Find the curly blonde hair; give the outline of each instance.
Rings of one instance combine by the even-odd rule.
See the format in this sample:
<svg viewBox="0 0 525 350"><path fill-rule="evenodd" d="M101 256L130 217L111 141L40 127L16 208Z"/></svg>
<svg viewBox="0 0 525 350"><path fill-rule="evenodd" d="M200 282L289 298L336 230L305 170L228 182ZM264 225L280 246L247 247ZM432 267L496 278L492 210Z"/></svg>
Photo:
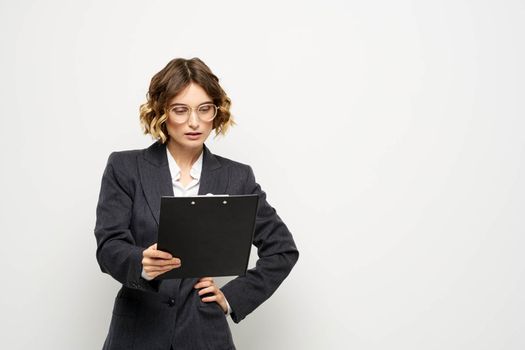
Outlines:
<svg viewBox="0 0 525 350"><path fill-rule="evenodd" d="M220 134L225 135L229 127L236 124L233 119L230 112L231 100L219 84L219 79L212 73L210 69L203 61L196 57L191 59L177 58L172 60L160 71L152 77L147 95L147 101L140 106L140 121L145 134L150 134L154 139L158 140L162 143L166 143L169 138L166 125L167 117L167 104L179 93L192 83L199 84L212 99L214 104L218 106L217 114L213 121L213 126L216 136Z"/></svg>

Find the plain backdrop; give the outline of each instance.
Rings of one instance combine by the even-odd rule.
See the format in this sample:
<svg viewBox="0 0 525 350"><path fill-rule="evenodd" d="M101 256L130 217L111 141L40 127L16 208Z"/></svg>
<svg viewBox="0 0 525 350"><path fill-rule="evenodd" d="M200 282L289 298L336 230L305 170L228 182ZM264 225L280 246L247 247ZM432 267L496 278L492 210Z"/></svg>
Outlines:
<svg viewBox="0 0 525 350"><path fill-rule="evenodd" d="M525 84L525 4L521 1L238 1L33 1L0 1L1 231L0 347L4 349L100 349L107 333L118 282L100 271L95 258L95 211L103 169L111 151L147 147L154 141L140 131L138 107L144 101L151 77L175 57L199 57L210 66L233 101L232 112L238 124L227 136L206 141L212 152L251 165L271 204L291 230L301 254L298 264L275 295L239 324L230 323L238 349L525 349L525 220Z"/></svg>

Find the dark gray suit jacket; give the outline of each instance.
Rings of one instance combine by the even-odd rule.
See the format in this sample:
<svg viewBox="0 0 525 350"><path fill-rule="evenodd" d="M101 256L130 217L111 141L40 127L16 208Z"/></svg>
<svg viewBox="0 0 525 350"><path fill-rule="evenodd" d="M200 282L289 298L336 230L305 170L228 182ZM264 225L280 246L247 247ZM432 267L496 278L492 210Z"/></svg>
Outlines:
<svg viewBox="0 0 525 350"><path fill-rule="evenodd" d="M97 242L96 256L101 269L121 283L122 287L116 297L109 331L103 349L156 349L169 350L171 345L174 349L235 349L226 317L217 303L203 303L193 286L198 279L180 279L146 281L141 276L143 250L157 241L161 195L174 195L165 146L157 142L146 149L111 153L103 175L96 215L95 235ZM259 258L255 267L242 277L238 277L226 284L222 289L233 311L231 315L234 322L238 323L272 295L289 273L296 262L299 254L289 230L271 206L266 202L266 194L257 183L251 167L213 154L204 146L203 163L200 181L199 194L259 194L259 200L253 244L258 248Z"/></svg>

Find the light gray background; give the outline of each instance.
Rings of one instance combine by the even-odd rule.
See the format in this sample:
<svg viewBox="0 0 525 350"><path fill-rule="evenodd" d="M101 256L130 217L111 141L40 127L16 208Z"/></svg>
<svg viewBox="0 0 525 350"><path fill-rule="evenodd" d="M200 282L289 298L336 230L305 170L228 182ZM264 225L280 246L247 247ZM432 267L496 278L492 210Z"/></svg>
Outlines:
<svg viewBox="0 0 525 350"><path fill-rule="evenodd" d="M524 213L525 203L524 3L519 1L279 1L271 2L187 1L1 1L0 6L1 202L2 268L0 347L4 349L100 349L106 334L118 283L100 272L95 259L95 209L103 169L110 151L147 147L152 141L139 130L138 107L144 100L151 76L174 57L200 57L211 67L232 99L237 125L226 137L207 141L213 152L251 165L269 200L292 231L301 253L299 263L276 294L240 324L231 326L238 349L521 349L525 347Z"/></svg>

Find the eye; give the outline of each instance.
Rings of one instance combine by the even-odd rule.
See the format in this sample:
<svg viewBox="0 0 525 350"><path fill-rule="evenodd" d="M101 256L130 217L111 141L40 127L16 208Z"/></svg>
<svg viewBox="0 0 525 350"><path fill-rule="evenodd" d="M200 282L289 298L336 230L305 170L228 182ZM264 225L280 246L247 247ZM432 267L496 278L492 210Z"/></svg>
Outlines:
<svg viewBox="0 0 525 350"><path fill-rule="evenodd" d="M212 105L204 105L199 107L199 111L205 113L210 111L212 107L210 106Z"/></svg>
<svg viewBox="0 0 525 350"><path fill-rule="evenodd" d="M178 115L184 115L188 113L188 108L183 106L177 106L172 109L172 113L173 112Z"/></svg>

